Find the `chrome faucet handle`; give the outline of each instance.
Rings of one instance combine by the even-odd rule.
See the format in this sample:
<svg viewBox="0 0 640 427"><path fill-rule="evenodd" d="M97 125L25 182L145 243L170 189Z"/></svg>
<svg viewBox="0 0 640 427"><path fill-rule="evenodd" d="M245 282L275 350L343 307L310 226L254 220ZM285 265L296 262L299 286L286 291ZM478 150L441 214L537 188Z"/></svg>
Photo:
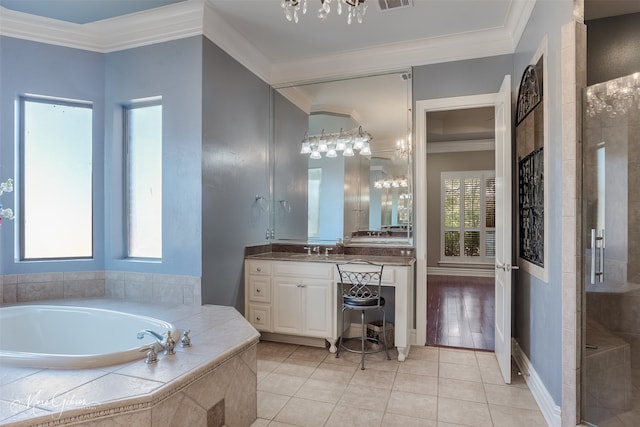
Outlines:
<svg viewBox="0 0 640 427"><path fill-rule="evenodd" d="M156 344L154 343L147 346L145 347L140 349L141 353L143 351L147 351L146 357L144 361L147 364L154 364L158 362L158 360L156 348Z"/></svg>
<svg viewBox="0 0 640 427"><path fill-rule="evenodd" d="M191 340L189 336L190 330L186 330L188 331L184 331L183 334L180 344L181 347L191 347Z"/></svg>
<svg viewBox="0 0 640 427"><path fill-rule="evenodd" d="M329 256L329 252L334 250L334 248L326 247L325 250L325 256Z"/></svg>
<svg viewBox="0 0 640 427"><path fill-rule="evenodd" d="M175 348L176 343L171 334L171 331L167 331L167 335L165 340L163 344L164 348L164 354L167 355L171 355L175 354L174 348Z"/></svg>
<svg viewBox="0 0 640 427"><path fill-rule="evenodd" d="M317 254L318 256L320 253L320 246L316 246L313 248L313 252Z"/></svg>
<svg viewBox="0 0 640 427"><path fill-rule="evenodd" d="M305 247L302 248L306 250L307 250L307 254L310 255L311 255L311 252L312 248L310 247L305 246Z"/></svg>

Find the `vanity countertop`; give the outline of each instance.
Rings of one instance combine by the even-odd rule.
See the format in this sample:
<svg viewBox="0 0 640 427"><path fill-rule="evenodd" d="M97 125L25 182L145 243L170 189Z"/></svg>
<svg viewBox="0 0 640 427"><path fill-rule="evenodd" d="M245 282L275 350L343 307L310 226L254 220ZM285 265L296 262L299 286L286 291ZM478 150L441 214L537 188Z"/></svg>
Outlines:
<svg viewBox="0 0 640 427"><path fill-rule="evenodd" d="M407 256L390 256L368 255L349 255L337 254L323 255L287 252L267 252L258 254L245 256L246 259L273 260L307 262L340 263L355 260L364 260L385 265L410 266L415 263L415 258Z"/></svg>

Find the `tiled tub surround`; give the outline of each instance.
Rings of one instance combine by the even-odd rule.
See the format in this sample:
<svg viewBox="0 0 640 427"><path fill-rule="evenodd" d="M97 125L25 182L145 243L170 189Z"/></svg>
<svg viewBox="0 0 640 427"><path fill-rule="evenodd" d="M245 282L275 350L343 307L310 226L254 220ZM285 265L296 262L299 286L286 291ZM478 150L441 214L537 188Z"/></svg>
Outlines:
<svg viewBox="0 0 640 427"><path fill-rule="evenodd" d="M177 348L174 356L159 355L158 364L148 365L142 360L98 369L64 370L0 367L0 426L46 426L71 424L89 426L133 425L138 426L249 426L255 420L257 411L256 394L256 347L259 335L237 311L230 307L157 304L152 305L112 299L55 300L56 305L75 305L116 310L154 317L172 322L180 329L191 329L192 348Z"/></svg>
<svg viewBox="0 0 640 427"><path fill-rule="evenodd" d="M183 304L197 306L201 305L201 277L190 276L114 271L88 271L86 272L64 272L6 275L0 277L0 302L9 303L74 298L97 298L104 297L124 299L138 301Z"/></svg>

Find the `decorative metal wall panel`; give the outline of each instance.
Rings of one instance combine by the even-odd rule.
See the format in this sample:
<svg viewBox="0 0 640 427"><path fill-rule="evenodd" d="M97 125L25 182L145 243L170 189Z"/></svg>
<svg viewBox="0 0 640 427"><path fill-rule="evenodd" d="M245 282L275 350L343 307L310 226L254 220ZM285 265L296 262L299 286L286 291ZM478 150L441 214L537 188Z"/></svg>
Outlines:
<svg viewBox="0 0 640 427"><path fill-rule="evenodd" d="M529 65L525 70L520 84L516 108L516 125L520 124L526 117L542 100L542 86L541 73L538 72L538 68L542 66L542 61L541 59L537 65Z"/></svg>
<svg viewBox="0 0 640 427"><path fill-rule="evenodd" d="M540 147L519 161L519 212L520 216L519 227L519 239L520 257L540 267L544 267L544 168L543 147Z"/></svg>

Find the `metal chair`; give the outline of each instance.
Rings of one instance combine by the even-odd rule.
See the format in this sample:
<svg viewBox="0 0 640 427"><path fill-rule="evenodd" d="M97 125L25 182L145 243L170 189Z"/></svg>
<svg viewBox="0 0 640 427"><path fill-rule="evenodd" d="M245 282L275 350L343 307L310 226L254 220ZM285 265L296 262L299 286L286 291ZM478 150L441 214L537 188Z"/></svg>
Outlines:
<svg viewBox="0 0 640 427"><path fill-rule="evenodd" d="M343 339L344 331L344 315L346 310L361 311L361 350L361 369L364 370L365 354L375 353L384 350L389 361L390 359L386 339L385 299L381 295L381 284L383 265L375 264L365 260L354 260L347 263L337 264L338 274L338 285L342 295L342 317L340 329L340 336L335 357L339 357L342 348L348 351L357 353L357 350L351 349L344 345L343 341L357 338ZM382 331L382 344L379 338L367 337L365 319L365 311L377 310L382 311L383 316ZM367 341L383 345L382 349L366 351L365 346Z"/></svg>

